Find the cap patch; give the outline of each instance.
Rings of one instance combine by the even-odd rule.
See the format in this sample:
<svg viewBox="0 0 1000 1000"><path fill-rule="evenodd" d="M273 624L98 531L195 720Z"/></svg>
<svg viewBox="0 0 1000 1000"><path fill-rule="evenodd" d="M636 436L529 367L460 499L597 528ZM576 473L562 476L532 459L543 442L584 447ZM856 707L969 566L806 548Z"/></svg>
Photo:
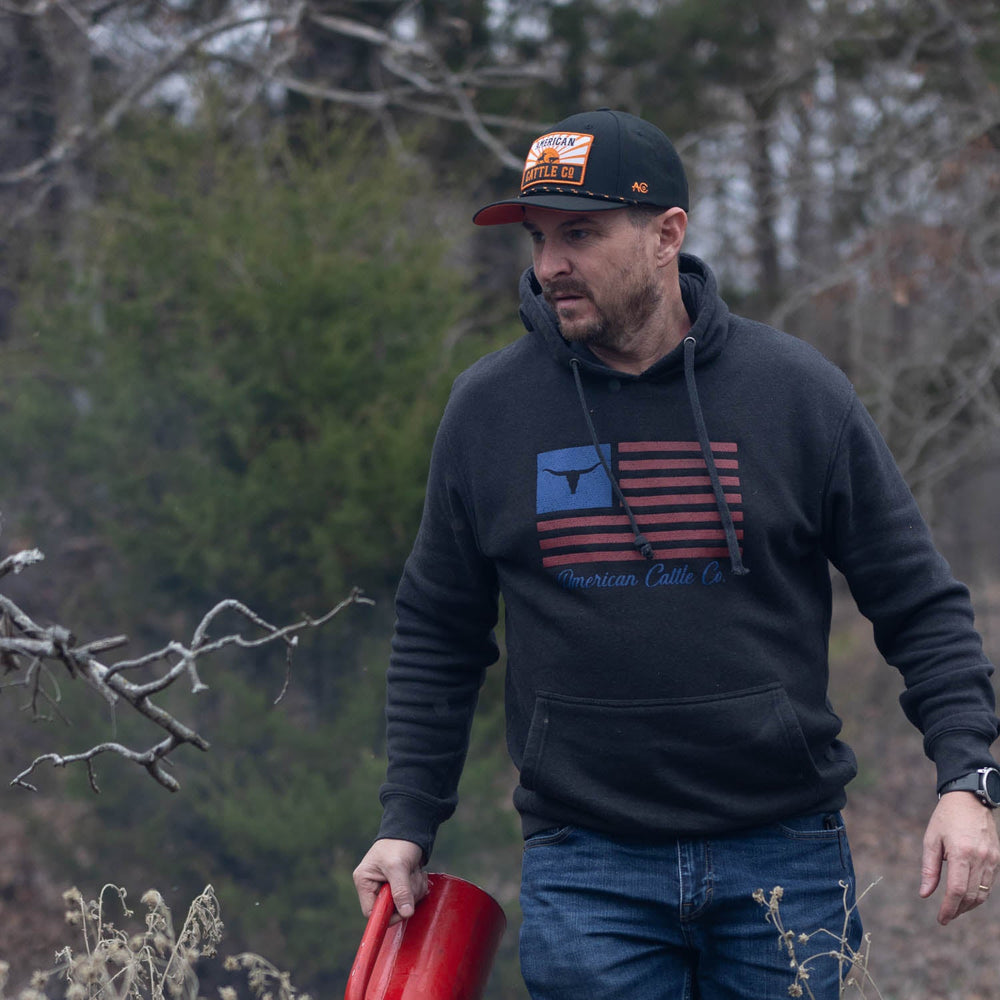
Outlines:
<svg viewBox="0 0 1000 1000"><path fill-rule="evenodd" d="M540 137L532 143L526 158L521 187L522 194L535 184L551 184L579 186L583 184L588 160L594 139L594 135L583 133L553 132Z"/></svg>

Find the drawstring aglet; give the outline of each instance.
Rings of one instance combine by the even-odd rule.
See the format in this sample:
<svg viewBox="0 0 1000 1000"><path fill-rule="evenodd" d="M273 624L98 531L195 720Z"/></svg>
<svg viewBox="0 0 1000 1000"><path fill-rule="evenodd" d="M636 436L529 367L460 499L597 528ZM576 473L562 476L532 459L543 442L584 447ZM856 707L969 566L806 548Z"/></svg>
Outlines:
<svg viewBox="0 0 1000 1000"><path fill-rule="evenodd" d="M654 557L654 553L652 545L642 534L637 534L633 540L633 545L641 554L647 560L652 561Z"/></svg>

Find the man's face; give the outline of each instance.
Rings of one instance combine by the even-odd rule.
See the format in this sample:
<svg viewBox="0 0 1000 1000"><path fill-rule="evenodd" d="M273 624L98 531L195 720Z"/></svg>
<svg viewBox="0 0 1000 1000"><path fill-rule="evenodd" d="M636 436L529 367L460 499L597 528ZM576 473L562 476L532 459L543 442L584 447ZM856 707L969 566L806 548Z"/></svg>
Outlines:
<svg viewBox="0 0 1000 1000"><path fill-rule="evenodd" d="M555 311L564 339L612 349L628 341L650 320L663 298L662 280L655 263L655 224L637 229L623 209L576 214L538 208L526 208L524 224L532 239L534 269L546 299Z"/></svg>

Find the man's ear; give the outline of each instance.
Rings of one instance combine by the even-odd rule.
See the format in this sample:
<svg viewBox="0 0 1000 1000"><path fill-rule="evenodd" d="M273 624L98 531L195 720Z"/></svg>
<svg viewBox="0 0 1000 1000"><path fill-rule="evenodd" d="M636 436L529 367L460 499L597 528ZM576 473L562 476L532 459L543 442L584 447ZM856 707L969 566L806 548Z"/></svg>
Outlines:
<svg viewBox="0 0 1000 1000"><path fill-rule="evenodd" d="M687 213L678 206L667 210L658 218L659 244L657 255L658 264L665 266L675 260L680 253L686 232L687 222Z"/></svg>

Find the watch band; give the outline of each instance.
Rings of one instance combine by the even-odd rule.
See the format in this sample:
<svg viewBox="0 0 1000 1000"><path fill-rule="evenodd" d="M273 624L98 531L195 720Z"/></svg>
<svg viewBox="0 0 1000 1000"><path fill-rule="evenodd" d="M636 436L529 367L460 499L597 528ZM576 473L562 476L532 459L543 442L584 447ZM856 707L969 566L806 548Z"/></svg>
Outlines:
<svg viewBox="0 0 1000 1000"><path fill-rule="evenodd" d="M940 789L939 797L949 792L956 791L969 791L974 793L984 805L992 809L1000 808L1000 772L994 767L987 766L945 783Z"/></svg>

